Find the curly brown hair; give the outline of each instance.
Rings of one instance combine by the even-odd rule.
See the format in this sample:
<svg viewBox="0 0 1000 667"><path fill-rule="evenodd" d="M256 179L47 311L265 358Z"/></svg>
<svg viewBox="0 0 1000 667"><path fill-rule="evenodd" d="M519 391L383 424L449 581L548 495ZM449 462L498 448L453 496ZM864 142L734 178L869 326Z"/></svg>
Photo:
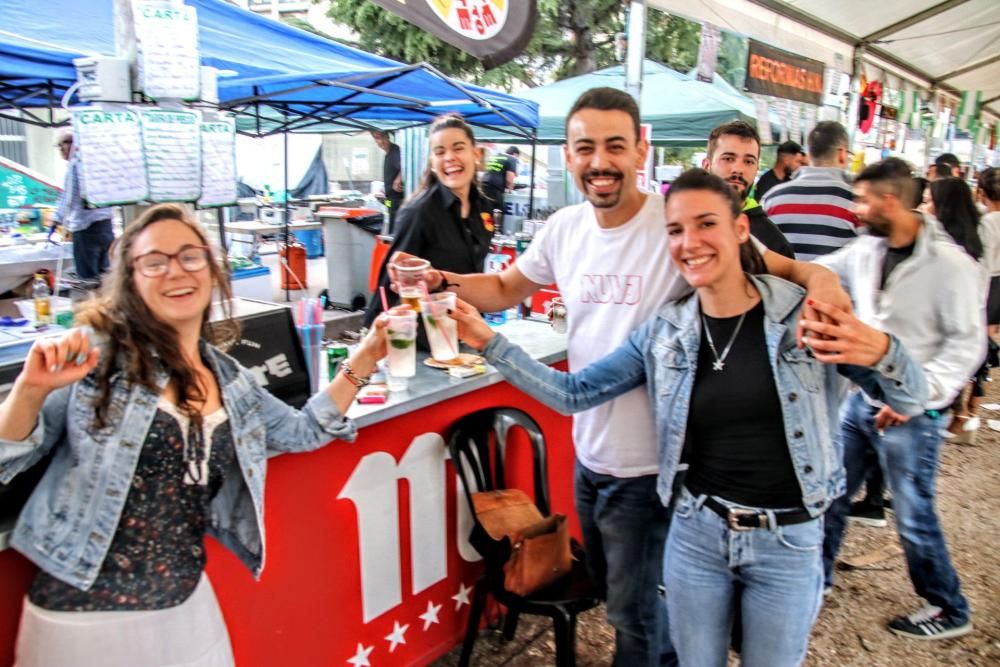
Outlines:
<svg viewBox="0 0 1000 667"><path fill-rule="evenodd" d="M204 394L198 384L195 370L185 361L174 328L157 318L140 296L135 286L132 247L137 236L150 226L161 221L178 221L188 226L199 238L203 245L210 246L204 231L180 205L160 204L150 208L128 225L113 246L110 272L104 278L100 294L81 305L76 314L76 323L91 327L108 341L96 373L99 394L95 404L95 426L101 428L107 424L111 387L111 376L122 370L128 383L156 389L155 374L162 366L177 389L178 407L196 425L200 423L200 413L194 405L205 400ZM228 263L218 261L213 251L209 250L209 270L219 295L222 318L214 322L210 321L212 302L204 311L201 330L201 339L224 349L238 340L239 324L232 316L232 295Z"/></svg>

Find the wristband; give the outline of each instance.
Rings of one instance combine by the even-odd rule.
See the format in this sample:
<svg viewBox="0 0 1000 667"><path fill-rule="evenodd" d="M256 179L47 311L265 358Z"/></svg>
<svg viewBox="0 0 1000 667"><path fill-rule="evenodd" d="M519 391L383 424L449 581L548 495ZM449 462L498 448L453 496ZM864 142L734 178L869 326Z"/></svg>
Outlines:
<svg viewBox="0 0 1000 667"><path fill-rule="evenodd" d="M443 272L439 272L441 276L441 281L437 288L434 291L434 293L438 293L446 291L450 287L460 287L460 284L448 281Z"/></svg>
<svg viewBox="0 0 1000 667"><path fill-rule="evenodd" d="M367 386L370 382L370 375L367 377L361 377L356 374L350 364L349 360L344 360L340 365L340 369L345 378L356 388L359 389Z"/></svg>

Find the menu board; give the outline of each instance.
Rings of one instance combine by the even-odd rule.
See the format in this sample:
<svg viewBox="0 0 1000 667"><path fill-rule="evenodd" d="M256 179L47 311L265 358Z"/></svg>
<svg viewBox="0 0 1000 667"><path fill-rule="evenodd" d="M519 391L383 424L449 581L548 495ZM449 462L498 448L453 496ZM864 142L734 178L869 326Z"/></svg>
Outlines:
<svg viewBox="0 0 1000 667"><path fill-rule="evenodd" d="M139 114L129 108L106 105L101 109L79 109L71 112L76 144L82 170L81 195L90 204L100 207L134 202L146 199L149 193L146 177L146 165L143 150L143 139Z"/></svg>
<svg viewBox="0 0 1000 667"><path fill-rule="evenodd" d="M200 92L200 57L198 47L198 33L196 11L194 7L161 2L135 0L133 4L136 36L137 62L140 88L147 96L157 100L164 99L196 100Z"/></svg>
<svg viewBox="0 0 1000 667"><path fill-rule="evenodd" d="M770 123L768 98L761 96L753 96L757 118L757 126L760 137L763 144L768 144L772 143L772 133Z"/></svg>
<svg viewBox="0 0 1000 667"><path fill-rule="evenodd" d="M235 203L237 199L237 179L235 163L235 124L232 119L225 118L211 121L203 121L200 126L202 158L201 185L201 196L197 203L201 207L207 207L227 205Z"/></svg>
<svg viewBox="0 0 1000 667"><path fill-rule="evenodd" d="M801 119L802 117L802 110L800 104L794 101L788 101L789 113L789 135L792 140L800 144L803 143Z"/></svg>
<svg viewBox="0 0 1000 667"><path fill-rule="evenodd" d="M194 202L201 196L201 135L199 114L191 111L144 108L141 112L143 146L146 158L146 175L149 189L148 200L154 202Z"/></svg>

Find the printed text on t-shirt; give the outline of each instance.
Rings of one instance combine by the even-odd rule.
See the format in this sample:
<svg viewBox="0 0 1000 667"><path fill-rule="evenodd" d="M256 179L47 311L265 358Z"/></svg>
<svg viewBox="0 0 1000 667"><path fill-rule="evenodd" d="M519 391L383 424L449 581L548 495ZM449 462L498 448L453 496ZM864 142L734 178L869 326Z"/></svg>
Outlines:
<svg viewBox="0 0 1000 667"><path fill-rule="evenodd" d="M642 298L642 276L631 274L622 275L614 274L584 274L582 280L581 301L584 303L615 304L634 305L640 302Z"/></svg>

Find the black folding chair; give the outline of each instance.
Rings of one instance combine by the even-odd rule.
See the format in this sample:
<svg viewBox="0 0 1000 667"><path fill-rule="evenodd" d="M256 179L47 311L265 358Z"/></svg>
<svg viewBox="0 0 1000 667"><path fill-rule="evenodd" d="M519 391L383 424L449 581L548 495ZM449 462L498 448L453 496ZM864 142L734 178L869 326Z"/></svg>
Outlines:
<svg viewBox="0 0 1000 667"><path fill-rule="evenodd" d="M473 601L459 663L460 667L465 667L469 664L488 593L508 609L502 635L508 640L513 639L520 614L541 615L552 618L556 644L556 667L571 667L575 665L576 618L578 614L599 604L598 594L587 575L582 548L573 541L574 564L571 572L549 586L527 596L519 596L505 589L503 566L510 556L512 546L508 537L498 541L492 538L475 518L469 541L484 559L485 571L475 584ZM541 514L547 517L550 513L545 442L539 426L529 415L515 408L496 408L478 411L460 419L452 428L449 440L449 450L473 517L472 492L507 488L505 463L509 436L512 428L522 428L531 444L533 458L534 500Z"/></svg>

